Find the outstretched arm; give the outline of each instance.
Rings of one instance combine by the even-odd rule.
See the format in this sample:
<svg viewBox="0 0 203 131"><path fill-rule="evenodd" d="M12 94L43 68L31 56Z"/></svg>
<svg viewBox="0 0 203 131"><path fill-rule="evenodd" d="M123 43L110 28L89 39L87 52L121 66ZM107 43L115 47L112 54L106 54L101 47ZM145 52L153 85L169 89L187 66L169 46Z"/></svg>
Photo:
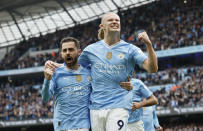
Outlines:
<svg viewBox="0 0 203 131"><path fill-rule="evenodd" d="M148 56L148 58L143 62L142 67L148 72L152 73L156 73L158 71L158 67L157 58L156 54L154 50L151 42L146 32L143 32L138 34L138 38L143 42L144 42L147 48Z"/></svg>

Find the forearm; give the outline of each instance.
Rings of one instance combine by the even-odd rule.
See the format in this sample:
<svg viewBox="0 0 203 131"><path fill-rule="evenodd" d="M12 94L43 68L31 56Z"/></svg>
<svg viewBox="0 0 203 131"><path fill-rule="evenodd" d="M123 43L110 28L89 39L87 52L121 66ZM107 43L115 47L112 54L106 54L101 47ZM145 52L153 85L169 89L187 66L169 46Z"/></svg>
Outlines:
<svg viewBox="0 0 203 131"><path fill-rule="evenodd" d="M46 79L45 77L43 84L41 93L43 101L48 102L49 101L51 97L51 93L49 89L50 80L46 80Z"/></svg>
<svg viewBox="0 0 203 131"><path fill-rule="evenodd" d="M149 99L143 100L141 103L143 108L144 107L150 106L158 104L158 101L154 95L153 95L148 98Z"/></svg>
<svg viewBox="0 0 203 131"><path fill-rule="evenodd" d="M147 50L148 54L147 65L147 71L151 73L156 73L158 70L158 66L157 57L152 45L151 41L150 43L146 43Z"/></svg>

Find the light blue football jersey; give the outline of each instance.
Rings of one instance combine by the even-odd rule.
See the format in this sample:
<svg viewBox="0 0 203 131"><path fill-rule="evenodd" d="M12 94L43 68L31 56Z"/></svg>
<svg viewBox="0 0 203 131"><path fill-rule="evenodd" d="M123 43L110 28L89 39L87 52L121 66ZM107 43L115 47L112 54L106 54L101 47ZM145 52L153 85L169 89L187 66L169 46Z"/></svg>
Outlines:
<svg viewBox="0 0 203 131"><path fill-rule="evenodd" d="M148 107L144 107L143 110L143 115L142 120L144 124L144 127L145 131L155 131L155 127L156 129L159 125L158 119L155 111L155 106L150 106Z"/></svg>
<svg viewBox="0 0 203 131"><path fill-rule="evenodd" d="M141 67L143 62L147 58L141 50L137 47L122 40L119 42L111 46L107 45L103 40L97 42L86 47L83 51L79 58L79 63L85 66L90 65L91 65L92 87L92 92L90 96L91 103L90 108L91 109L103 109L122 108L131 109L132 105L132 92L121 88L120 83L121 82L127 81L127 77L131 75L134 70L134 68L136 64L140 66Z"/></svg>
<svg viewBox="0 0 203 131"><path fill-rule="evenodd" d="M133 86L133 101L136 102L141 102L143 98L147 98L151 96L153 94L146 86L141 80L136 79L132 78L131 81L131 82ZM142 119L143 111L143 110L144 109L140 108L138 109L137 109L134 111L131 110L129 114L128 124L129 123L131 123L136 122Z"/></svg>
<svg viewBox="0 0 203 131"><path fill-rule="evenodd" d="M53 75L49 85L48 86L49 81L45 80L43 86L42 90L42 94L43 100L49 100L53 94L55 104L54 107L54 117L53 122L55 131L56 130L70 130L84 128L90 128L89 107L89 97L91 90L91 83L90 70L86 69L81 66L76 70L71 70L67 68L64 63L64 65L56 69L56 70Z"/></svg>

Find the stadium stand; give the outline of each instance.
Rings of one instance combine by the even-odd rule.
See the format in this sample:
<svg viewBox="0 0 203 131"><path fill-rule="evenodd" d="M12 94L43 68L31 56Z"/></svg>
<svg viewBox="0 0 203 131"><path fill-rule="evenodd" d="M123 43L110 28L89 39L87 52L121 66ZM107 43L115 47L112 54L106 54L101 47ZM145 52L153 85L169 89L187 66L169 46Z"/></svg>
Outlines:
<svg viewBox="0 0 203 131"><path fill-rule="evenodd" d="M136 39L137 30L145 29L150 36L159 59L159 72L155 74L148 74L142 71L136 73L136 77L140 79L152 90L159 101L157 108L157 112L161 124L166 131L186 131L190 130L195 131L199 131L203 130L202 116L203 110L203 53L203 28L202 17L203 11L202 7L203 3L201 0L192 1L192 0L163 0L157 1L137 7L127 7L119 10L118 13L121 17L123 30L121 36L121 38L140 47L144 51L146 50L142 43ZM18 131L25 130L36 130L42 127L41 130L53 130L51 123L53 115L53 100L47 103L43 103L40 93L43 79L43 66L46 60L52 60L57 62L61 61L58 52L58 45L61 39L66 36L72 36L80 39L83 49L92 42L97 41L97 32L99 20L98 18L94 19L87 23L78 23L72 27L55 30L46 34L40 33L36 36L23 40L17 44L6 54L0 63L0 130L9 130L7 127L19 127ZM10 128L11 131L16 129ZM40 125L38 128L36 125Z"/></svg>
<svg viewBox="0 0 203 131"><path fill-rule="evenodd" d="M123 19L122 23L123 31L120 37L125 40L138 46L144 50L146 50L144 45L139 41L137 41L135 34L140 29L144 29L150 34L153 44L155 50L167 50L172 48L176 48L188 46L192 46L199 45L203 44L203 35L202 14L203 10L200 5L198 1L191 4L194 6L186 6L180 2L174 4L173 2L169 5L157 3L147 5L133 9L128 10L120 13L121 19ZM82 25L79 25L72 28L67 29L50 34L30 39L26 41L21 42L18 46L5 56L1 63L1 69L8 69L17 68L17 64L9 64L12 63L18 63L19 58L29 49L31 51L45 50L49 49L58 48L58 43L59 45L61 39L66 36L72 36L80 39L82 45L82 49L91 43L96 41L97 39L98 20ZM25 56L24 60L30 59L28 55L27 58ZM25 65L25 67L33 66L32 65ZM144 10L149 13L144 13L142 10ZM184 15L187 14L187 17Z"/></svg>

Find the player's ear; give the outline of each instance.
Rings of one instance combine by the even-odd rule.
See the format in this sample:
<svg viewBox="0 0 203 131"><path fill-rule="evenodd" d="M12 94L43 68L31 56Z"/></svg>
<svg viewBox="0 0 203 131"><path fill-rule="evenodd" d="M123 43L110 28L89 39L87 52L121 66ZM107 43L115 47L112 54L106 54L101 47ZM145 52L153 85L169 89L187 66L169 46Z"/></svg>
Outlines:
<svg viewBox="0 0 203 131"><path fill-rule="evenodd" d="M100 24L99 26L102 30L104 26L103 25L103 24Z"/></svg>
<svg viewBox="0 0 203 131"><path fill-rule="evenodd" d="M80 49L78 49L78 56L80 56L82 52L82 50Z"/></svg>

